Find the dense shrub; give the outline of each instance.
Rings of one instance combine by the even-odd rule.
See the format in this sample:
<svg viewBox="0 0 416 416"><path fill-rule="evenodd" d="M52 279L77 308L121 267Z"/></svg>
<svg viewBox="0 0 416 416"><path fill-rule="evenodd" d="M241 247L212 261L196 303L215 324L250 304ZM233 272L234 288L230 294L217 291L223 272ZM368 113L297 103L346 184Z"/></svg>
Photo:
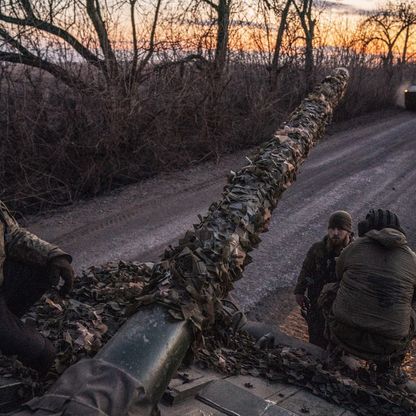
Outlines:
<svg viewBox="0 0 416 416"><path fill-rule="evenodd" d="M230 65L222 80L210 76L206 68L189 65L182 67L172 66L162 72L158 70L129 95L116 89L104 92L93 88L86 92L75 92L52 78L34 70L22 72L21 67L3 67L0 95L0 172L2 184L0 198L16 209L27 212L67 203L80 198L89 197L167 170L181 169L209 158L216 158L223 153L255 145L268 138L304 95L302 70L288 64L281 72L278 88L270 89L269 74L264 65L243 62ZM335 115L336 120L348 119L362 113L394 105L396 91L410 76L413 66L392 68L389 72L382 67L357 65L350 68L351 79L345 99ZM331 70L323 66L316 71L323 75Z"/></svg>

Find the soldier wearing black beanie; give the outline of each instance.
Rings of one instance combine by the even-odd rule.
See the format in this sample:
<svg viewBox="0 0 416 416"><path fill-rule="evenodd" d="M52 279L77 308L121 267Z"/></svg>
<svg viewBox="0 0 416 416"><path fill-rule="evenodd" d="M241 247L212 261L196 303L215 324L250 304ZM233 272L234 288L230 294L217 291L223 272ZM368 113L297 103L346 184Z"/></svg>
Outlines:
<svg viewBox="0 0 416 416"><path fill-rule="evenodd" d="M326 348L328 342L324 336L325 320L321 310L317 303L324 285L328 283L333 283L337 281L335 271L336 259L340 254L344 247L348 245L352 239L352 217L348 212L340 210L331 214L328 221L328 229L327 233L322 240L312 245L307 254L302 266L294 292L296 297L296 301L302 309L302 313L307 322L310 342L323 348Z"/></svg>

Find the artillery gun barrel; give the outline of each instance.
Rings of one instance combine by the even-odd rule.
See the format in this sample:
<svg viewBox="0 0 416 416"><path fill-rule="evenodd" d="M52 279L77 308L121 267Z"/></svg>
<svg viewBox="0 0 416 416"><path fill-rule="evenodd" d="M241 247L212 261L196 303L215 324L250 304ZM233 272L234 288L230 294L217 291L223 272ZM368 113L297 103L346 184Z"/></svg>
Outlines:
<svg viewBox="0 0 416 416"><path fill-rule="evenodd" d="M251 261L248 253L260 243L259 234L266 230L271 214L281 195L295 179L298 168L307 156L310 149L322 136L336 106L344 94L349 76L346 69L339 68L326 78L302 102L270 140L262 145L257 153L249 160L249 164L236 173L231 172L220 201L211 205L208 213L176 246L166 253L163 260L154 267L154 277L164 283L155 292L155 297L159 302L140 308L93 359L83 360L69 368L46 395L28 402L22 410L12 414L16 416L47 415L49 410L61 410L63 415L92 416L151 415L155 406L160 399L174 372L178 368L194 338L194 332L214 325L221 307L221 299L225 298L236 280L242 277L244 267ZM171 314L179 318L173 321Z"/></svg>

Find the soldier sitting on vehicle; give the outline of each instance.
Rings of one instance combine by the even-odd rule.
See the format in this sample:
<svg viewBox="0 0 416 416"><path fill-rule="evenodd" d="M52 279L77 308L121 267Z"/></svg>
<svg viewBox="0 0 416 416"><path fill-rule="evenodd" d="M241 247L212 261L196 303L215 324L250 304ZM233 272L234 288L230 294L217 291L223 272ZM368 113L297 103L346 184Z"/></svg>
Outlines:
<svg viewBox="0 0 416 416"><path fill-rule="evenodd" d="M306 318L308 326L309 338L309 342L325 349L328 343L324 335L325 325L325 320L321 311L317 304L318 299L324 285L336 281L335 265L336 259L344 248L351 242L353 234L352 231L352 219L350 214L345 211L336 211L329 218L327 235L320 241L312 245L308 252L304 261L302 267L295 289L296 301L305 312L306 309Z"/></svg>
<svg viewBox="0 0 416 416"><path fill-rule="evenodd" d="M55 357L55 350L52 343L31 327L22 322L20 318L53 285L58 285L60 276L64 282L60 290L61 295L66 295L73 287L74 273L70 264L72 260L70 256L57 247L42 240L19 226L4 204L0 202L0 351L6 355L16 355L26 365L42 373L46 372L52 364Z"/></svg>
<svg viewBox="0 0 416 416"><path fill-rule="evenodd" d="M369 210L365 220L359 223L358 228L360 237L343 250L337 261L336 271L340 284L337 294L328 317L328 326L330 342L341 349L358 357L376 363L378 372L391 375L400 374L401 363L415 332L415 313L412 306L416 285L416 255L407 244L405 233L401 227L397 215L388 210Z"/></svg>

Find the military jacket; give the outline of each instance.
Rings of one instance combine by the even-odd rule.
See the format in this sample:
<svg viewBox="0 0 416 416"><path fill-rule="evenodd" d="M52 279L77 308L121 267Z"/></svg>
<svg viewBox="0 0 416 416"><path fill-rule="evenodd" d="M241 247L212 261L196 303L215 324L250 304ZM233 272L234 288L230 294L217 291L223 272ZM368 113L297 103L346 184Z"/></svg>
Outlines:
<svg viewBox="0 0 416 416"><path fill-rule="evenodd" d="M46 266L51 259L60 256L66 256L71 260L70 256L55 245L46 242L36 236L18 225L16 221L2 202L0 202L0 286L2 286L4 279L3 265L7 258L27 264L42 266Z"/></svg>
<svg viewBox="0 0 416 416"><path fill-rule="evenodd" d="M415 314L412 308L412 302L416 287L416 256L407 243L405 235L396 229L385 228L381 230L371 230L346 248L341 254L337 263L337 274L341 280L340 287L333 308L334 317L340 322L386 338L401 339L408 336Z"/></svg>
<svg viewBox="0 0 416 416"><path fill-rule="evenodd" d="M312 306L315 306L322 289L325 284L337 281L336 272L336 258L340 253L329 248L327 235L322 240L312 245L307 254L302 266L294 293L297 294L307 294Z"/></svg>

